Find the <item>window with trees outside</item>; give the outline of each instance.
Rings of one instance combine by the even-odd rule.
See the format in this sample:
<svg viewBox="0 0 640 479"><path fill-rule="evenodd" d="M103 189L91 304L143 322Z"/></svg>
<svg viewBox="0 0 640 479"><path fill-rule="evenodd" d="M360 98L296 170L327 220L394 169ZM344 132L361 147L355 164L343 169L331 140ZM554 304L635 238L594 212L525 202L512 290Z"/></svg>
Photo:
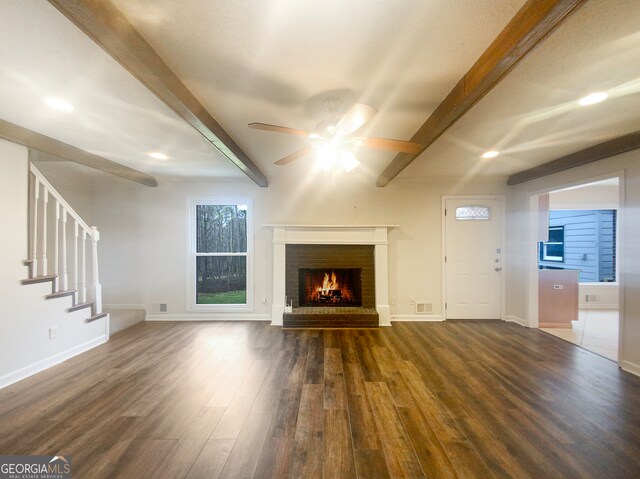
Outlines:
<svg viewBox="0 0 640 479"><path fill-rule="evenodd" d="M192 251L191 265L192 271L192 306L196 309L250 309L250 302L251 220L250 201L245 199L217 198L204 200L193 201L190 210L192 229L191 245Z"/></svg>

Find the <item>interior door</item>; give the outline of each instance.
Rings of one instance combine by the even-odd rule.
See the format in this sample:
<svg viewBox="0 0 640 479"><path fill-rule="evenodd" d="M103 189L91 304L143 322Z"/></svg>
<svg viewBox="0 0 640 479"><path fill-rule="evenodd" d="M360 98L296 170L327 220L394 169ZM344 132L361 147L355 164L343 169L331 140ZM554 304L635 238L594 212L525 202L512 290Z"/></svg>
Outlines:
<svg viewBox="0 0 640 479"><path fill-rule="evenodd" d="M501 319L502 273L502 203L499 199L467 198L463 199L445 199L445 313L447 319Z"/></svg>

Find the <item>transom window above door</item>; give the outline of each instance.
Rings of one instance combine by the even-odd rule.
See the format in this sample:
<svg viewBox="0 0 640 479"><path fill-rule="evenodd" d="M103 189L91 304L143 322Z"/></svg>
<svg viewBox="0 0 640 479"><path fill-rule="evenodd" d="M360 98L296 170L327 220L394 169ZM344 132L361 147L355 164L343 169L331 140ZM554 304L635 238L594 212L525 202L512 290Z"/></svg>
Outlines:
<svg viewBox="0 0 640 479"><path fill-rule="evenodd" d="M486 206L478 205L464 205L456 208L455 214L456 216L456 220L464 221L473 220L490 220L490 208Z"/></svg>

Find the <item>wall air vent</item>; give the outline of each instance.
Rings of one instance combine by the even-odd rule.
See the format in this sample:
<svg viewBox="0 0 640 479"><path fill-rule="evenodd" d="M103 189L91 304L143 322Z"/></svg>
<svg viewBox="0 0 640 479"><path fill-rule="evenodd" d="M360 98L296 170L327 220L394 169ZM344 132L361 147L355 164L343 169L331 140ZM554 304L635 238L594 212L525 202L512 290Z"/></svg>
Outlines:
<svg viewBox="0 0 640 479"><path fill-rule="evenodd" d="M416 314L431 314L433 311L433 303L427 302L416 302L415 304L415 308Z"/></svg>
<svg viewBox="0 0 640 479"><path fill-rule="evenodd" d="M585 302L590 303L596 303L600 302L600 296L597 294L586 294L585 297Z"/></svg>

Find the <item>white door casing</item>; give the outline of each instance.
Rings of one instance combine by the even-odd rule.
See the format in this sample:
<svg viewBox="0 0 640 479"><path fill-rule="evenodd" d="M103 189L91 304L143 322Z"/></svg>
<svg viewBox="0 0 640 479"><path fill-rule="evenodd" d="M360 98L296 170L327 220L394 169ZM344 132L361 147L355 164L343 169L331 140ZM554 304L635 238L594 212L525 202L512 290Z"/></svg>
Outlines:
<svg viewBox="0 0 640 479"><path fill-rule="evenodd" d="M445 319L501 319L503 279L503 206L501 198L491 197L466 197L454 198L444 198L444 281Z"/></svg>

